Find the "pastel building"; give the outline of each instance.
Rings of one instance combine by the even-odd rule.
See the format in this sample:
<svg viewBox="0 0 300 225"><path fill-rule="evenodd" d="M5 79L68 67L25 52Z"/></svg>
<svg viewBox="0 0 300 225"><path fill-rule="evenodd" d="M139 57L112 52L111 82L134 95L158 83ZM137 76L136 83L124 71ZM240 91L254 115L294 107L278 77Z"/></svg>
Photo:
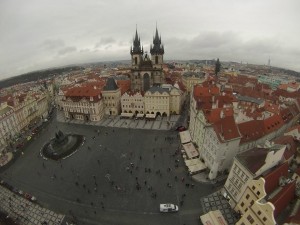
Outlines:
<svg viewBox="0 0 300 225"><path fill-rule="evenodd" d="M266 225L270 225L283 224L277 220L282 212L289 206L291 202L295 197L296 185L296 181L288 178L288 164L284 163L273 168L260 177L256 179L250 180L247 184L244 192L235 209L235 210L239 212L241 216L240 220L235 224L240 225L248 225L253 224Z"/></svg>
<svg viewBox="0 0 300 225"><path fill-rule="evenodd" d="M225 192L229 200L229 203L234 209L240 200L242 196L249 181L254 179L258 177L275 166L280 164L283 158L286 146L278 144L268 148L261 148L257 147L239 154L234 157L233 164L224 186Z"/></svg>

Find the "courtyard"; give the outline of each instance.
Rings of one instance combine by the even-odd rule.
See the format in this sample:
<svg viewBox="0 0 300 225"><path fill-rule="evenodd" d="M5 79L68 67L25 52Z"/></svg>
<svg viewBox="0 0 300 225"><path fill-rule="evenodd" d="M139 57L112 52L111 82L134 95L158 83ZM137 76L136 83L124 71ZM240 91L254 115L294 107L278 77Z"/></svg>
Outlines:
<svg viewBox="0 0 300 225"><path fill-rule="evenodd" d="M39 204L56 212L75 219L78 224L134 224L139 225L143 224L152 225L156 224L194 225L199 224L199 217L202 213L200 199L214 192L212 186L193 182L187 174L181 155L177 151L180 143L177 132L170 130L155 130L109 127L58 122L54 119L47 125L40 132L23 151L25 153L6 169L1 171L1 178L15 187L32 194L36 196ZM60 130L66 133L82 134L86 138L85 142L76 153L61 161L45 160L40 154L40 148ZM179 205L179 213L163 214L159 212L159 203L173 203Z"/></svg>

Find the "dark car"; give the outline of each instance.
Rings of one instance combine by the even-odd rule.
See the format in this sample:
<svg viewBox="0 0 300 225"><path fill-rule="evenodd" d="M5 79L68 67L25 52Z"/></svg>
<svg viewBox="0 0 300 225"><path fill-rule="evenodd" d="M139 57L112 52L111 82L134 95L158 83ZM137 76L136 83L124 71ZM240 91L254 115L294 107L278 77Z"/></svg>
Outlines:
<svg viewBox="0 0 300 225"><path fill-rule="evenodd" d="M178 126L176 129L176 131L182 132L180 131L185 131L187 129L183 126Z"/></svg>

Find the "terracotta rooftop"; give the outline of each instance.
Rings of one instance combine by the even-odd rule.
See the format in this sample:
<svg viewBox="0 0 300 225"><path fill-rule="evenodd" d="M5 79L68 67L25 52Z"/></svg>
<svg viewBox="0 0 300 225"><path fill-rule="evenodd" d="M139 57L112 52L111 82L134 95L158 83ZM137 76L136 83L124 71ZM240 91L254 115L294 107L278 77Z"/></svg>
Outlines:
<svg viewBox="0 0 300 225"><path fill-rule="evenodd" d="M228 141L236 138L240 138L240 134L235 123L234 118L233 116L229 116L222 118L217 122L213 124L213 127L215 131L220 142Z"/></svg>
<svg viewBox="0 0 300 225"><path fill-rule="evenodd" d="M294 139L293 136L289 135L285 136L281 136L273 140L273 141L275 144L279 144L286 145L286 149L284 153L284 157L287 161L288 160L293 157L297 150L297 144Z"/></svg>
<svg viewBox="0 0 300 225"><path fill-rule="evenodd" d="M66 97L93 97L97 96L101 94L101 90L100 89L96 89L89 87L72 87L67 90L65 94Z"/></svg>
<svg viewBox="0 0 300 225"><path fill-rule="evenodd" d="M287 207L291 200L293 200L295 195L296 181L292 181L291 183L285 185L280 192L271 199L268 201L271 202L274 206L275 207L274 216L275 218Z"/></svg>
<svg viewBox="0 0 300 225"><path fill-rule="evenodd" d="M261 120L253 120L245 122L244 122L237 125L242 136L241 141L241 143L250 142L258 139L264 136L265 134L263 124Z"/></svg>
<svg viewBox="0 0 300 225"><path fill-rule="evenodd" d="M284 124L284 123L280 115L276 114L272 116L271 116L268 118L263 120L264 129L265 133L271 133L277 130L283 126Z"/></svg>
<svg viewBox="0 0 300 225"><path fill-rule="evenodd" d="M265 180L265 190L267 194L269 194L273 192L279 185L279 178L282 176L287 177L288 175L288 162L286 162L274 168L269 172L263 176Z"/></svg>

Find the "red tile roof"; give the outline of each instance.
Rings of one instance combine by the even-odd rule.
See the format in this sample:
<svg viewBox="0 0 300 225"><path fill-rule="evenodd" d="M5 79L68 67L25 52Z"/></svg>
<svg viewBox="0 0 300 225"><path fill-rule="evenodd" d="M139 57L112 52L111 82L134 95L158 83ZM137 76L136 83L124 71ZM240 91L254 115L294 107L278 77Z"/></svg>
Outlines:
<svg viewBox="0 0 300 225"><path fill-rule="evenodd" d="M291 92L285 91L287 90L278 89L274 91L273 94L274 95L279 97L280 96L287 98L292 98L297 99L295 98L300 98L300 91Z"/></svg>
<svg viewBox="0 0 300 225"><path fill-rule="evenodd" d="M207 123L213 124L220 120L221 120L221 113L224 114L225 117L233 116L234 112L232 108L215 108L217 109L205 110L203 111L206 119Z"/></svg>
<svg viewBox="0 0 300 225"><path fill-rule="evenodd" d="M265 134L265 133L262 121L260 120L253 120L249 121L238 124L238 128L242 136L241 141L241 143L250 142L258 139L264 136Z"/></svg>
<svg viewBox="0 0 300 225"><path fill-rule="evenodd" d="M216 86L205 86L202 84L197 84L199 85L195 85L194 88L193 95L194 93L194 98L206 96L219 95L220 93L220 91L218 87Z"/></svg>
<svg viewBox="0 0 300 225"><path fill-rule="evenodd" d="M96 89L88 86L83 86L85 87L74 87L70 88L66 91L65 95L68 99L69 96L73 101L78 101L82 98L88 98L93 97L95 98L94 101L101 99L101 90L97 88ZM100 95L100 99L99 97Z"/></svg>
<svg viewBox="0 0 300 225"><path fill-rule="evenodd" d="M217 122L213 124L213 127L215 131L220 142L223 142L238 138L240 138L240 134L238 130L233 116L228 116L223 118L222 118Z"/></svg>
<svg viewBox="0 0 300 225"><path fill-rule="evenodd" d="M269 172L263 176L265 180L265 190L267 194L268 194L272 193L275 189L279 187L279 178L282 176L287 177L288 175L288 162L286 162L274 168Z"/></svg>
<svg viewBox="0 0 300 225"><path fill-rule="evenodd" d="M271 133L277 130L283 126L284 124L284 123L280 115L274 114L276 115L271 116L264 120L263 119L264 130L266 134Z"/></svg>
<svg viewBox="0 0 300 225"><path fill-rule="evenodd" d="M291 112L290 108L284 108L286 109L281 109L280 112L281 117L284 122L287 123L291 121L294 117L292 112Z"/></svg>
<svg viewBox="0 0 300 225"><path fill-rule="evenodd" d="M286 145L286 150L285 148L284 156L285 160L288 160L292 158L295 154L297 150L297 145L293 137L294 136L288 135L286 136L281 136L273 140L273 141L275 144L279 144Z"/></svg>
<svg viewBox="0 0 300 225"><path fill-rule="evenodd" d="M271 199L269 201L273 204L275 208L274 215L275 218L287 207L291 200L293 200L295 195L296 181L292 181L292 182L284 186L280 192Z"/></svg>

